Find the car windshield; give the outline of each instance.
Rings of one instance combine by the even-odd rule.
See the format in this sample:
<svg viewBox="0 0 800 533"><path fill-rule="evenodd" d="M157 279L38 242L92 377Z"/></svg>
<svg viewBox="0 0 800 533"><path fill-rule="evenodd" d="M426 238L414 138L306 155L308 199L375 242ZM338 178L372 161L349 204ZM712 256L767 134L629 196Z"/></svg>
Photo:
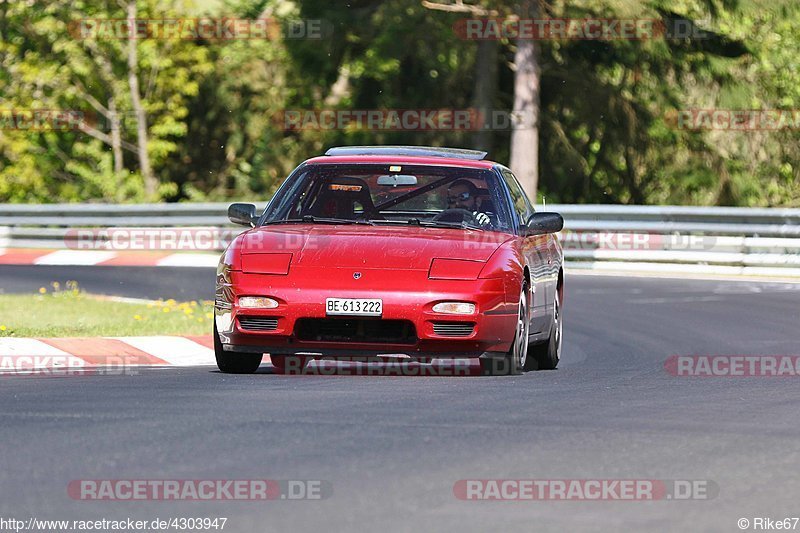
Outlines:
<svg viewBox="0 0 800 533"><path fill-rule="evenodd" d="M388 224L410 224L498 231L509 231L509 216L504 208L506 202L496 176L491 170L429 166L393 165L312 165L304 168L279 190L264 217L263 224L274 224L300 222L311 223Z"/></svg>

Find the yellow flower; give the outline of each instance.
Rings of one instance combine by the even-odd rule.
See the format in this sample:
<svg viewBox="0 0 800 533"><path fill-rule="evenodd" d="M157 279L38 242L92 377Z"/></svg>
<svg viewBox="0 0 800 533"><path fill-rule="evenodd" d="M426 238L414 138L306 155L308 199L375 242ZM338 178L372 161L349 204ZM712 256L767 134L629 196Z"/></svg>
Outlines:
<svg viewBox="0 0 800 533"><path fill-rule="evenodd" d="M142 319L141 315L137 315L139 314L133 316L134 320L138 320L137 321Z"/></svg>
<svg viewBox="0 0 800 533"><path fill-rule="evenodd" d="M209 319L213 318L213 314L209 312L207 313L206 314L206 318L210 318Z"/></svg>
<svg viewBox="0 0 800 533"><path fill-rule="evenodd" d="M45 294L47 291L45 287L40 287L39 292L41 294Z"/></svg>
<svg viewBox="0 0 800 533"><path fill-rule="evenodd" d="M169 307L165 307L161 310L165 313L169 312L170 310L170 308Z"/></svg>
<svg viewBox="0 0 800 533"><path fill-rule="evenodd" d="M7 329L8 328L4 325L0 325L0 331L6 331Z"/></svg>
<svg viewBox="0 0 800 533"><path fill-rule="evenodd" d="M55 281L51 283L51 285L55 291L58 291L60 287L60 283L56 281Z"/></svg>

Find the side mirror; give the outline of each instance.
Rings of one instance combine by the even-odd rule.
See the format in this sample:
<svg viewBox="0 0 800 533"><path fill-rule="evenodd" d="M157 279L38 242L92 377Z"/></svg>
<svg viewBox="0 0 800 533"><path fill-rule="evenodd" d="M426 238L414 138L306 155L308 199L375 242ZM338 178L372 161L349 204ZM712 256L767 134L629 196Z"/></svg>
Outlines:
<svg viewBox="0 0 800 533"><path fill-rule="evenodd" d="M556 233L562 230L564 225L563 217L559 214L554 212L535 212L530 218L527 225L523 229L524 235L529 236Z"/></svg>
<svg viewBox="0 0 800 533"><path fill-rule="evenodd" d="M258 218L256 214L256 206L248 203L233 203L228 208L227 214L230 221L236 224L253 227Z"/></svg>

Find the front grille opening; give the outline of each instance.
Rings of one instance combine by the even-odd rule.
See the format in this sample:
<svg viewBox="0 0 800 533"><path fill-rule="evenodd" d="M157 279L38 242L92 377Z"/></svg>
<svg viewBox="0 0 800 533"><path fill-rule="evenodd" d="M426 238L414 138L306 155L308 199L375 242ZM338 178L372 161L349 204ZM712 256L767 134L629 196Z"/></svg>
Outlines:
<svg viewBox="0 0 800 533"><path fill-rule="evenodd" d="M475 325L474 323L457 322L433 322L433 328L435 335L450 337L468 337L473 333Z"/></svg>
<svg viewBox="0 0 800 533"><path fill-rule="evenodd" d="M416 344L417 340L416 331L413 323L406 320L394 320L351 318L304 318L297 320L295 328L295 336L302 341L312 341L356 343Z"/></svg>
<svg viewBox="0 0 800 533"><path fill-rule="evenodd" d="M246 316L240 315L238 318L240 327L242 330L255 331L273 331L277 329L278 322L278 318L274 317L256 316Z"/></svg>

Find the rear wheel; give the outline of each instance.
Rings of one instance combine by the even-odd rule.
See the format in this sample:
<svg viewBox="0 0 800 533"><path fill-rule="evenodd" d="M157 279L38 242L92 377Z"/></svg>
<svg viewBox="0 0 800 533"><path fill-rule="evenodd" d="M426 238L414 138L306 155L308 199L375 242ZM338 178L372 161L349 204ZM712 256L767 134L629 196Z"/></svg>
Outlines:
<svg viewBox="0 0 800 533"><path fill-rule="evenodd" d="M558 291L555 296L554 307L554 318L550 333L548 340L541 344L529 346L529 356L530 364L535 366L530 369L550 370L555 369L560 361L562 341L563 322L560 307L560 297Z"/></svg>
<svg viewBox="0 0 800 533"><path fill-rule="evenodd" d="M216 362L219 369L223 373L246 374L253 373L259 368L263 354L259 353L224 352L224 350L217 331L216 324L214 324L214 347Z"/></svg>

